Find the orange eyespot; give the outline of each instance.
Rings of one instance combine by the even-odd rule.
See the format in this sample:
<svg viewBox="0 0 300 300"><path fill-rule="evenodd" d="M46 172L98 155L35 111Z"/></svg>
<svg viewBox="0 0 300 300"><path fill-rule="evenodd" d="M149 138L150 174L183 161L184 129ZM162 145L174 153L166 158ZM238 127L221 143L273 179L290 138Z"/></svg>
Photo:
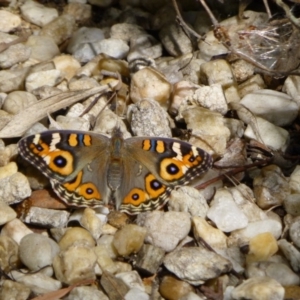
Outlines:
<svg viewBox="0 0 300 300"><path fill-rule="evenodd" d="M160 166L160 175L164 180L169 181L173 181L182 178L185 172L184 173L184 169L185 167L183 163L177 160L168 158L166 158L162 160Z"/></svg>
<svg viewBox="0 0 300 300"><path fill-rule="evenodd" d="M46 154L43 158L51 169L54 172L58 173L62 175L69 175L74 171L73 164L74 157L73 156L70 152L61 150L59 151L51 152Z"/></svg>
<svg viewBox="0 0 300 300"><path fill-rule="evenodd" d="M94 199L100 200L101 198L101 196L96 186L92 183L85 183L81 185L76 189L76 193L77 193L81 196L85 198L85 200L89 200Z"/></svg>
<svg viewBox="0 0 300 300"><path fill-rule="evenodd" d="M150 197L151 198L155 199L157 198L165 192L166 188L166 186L164 185L155 178L153 174L148 174L145 178L145 182L146 190Z"/></svg>
<svg viewBox="0 0 300 300"><path fill-rule="evenodd" d="M124 197L123 202L123 204L133 204L131 205L137 206L146 201L147 199L147 195L142 189L134 188Z"/></svg>

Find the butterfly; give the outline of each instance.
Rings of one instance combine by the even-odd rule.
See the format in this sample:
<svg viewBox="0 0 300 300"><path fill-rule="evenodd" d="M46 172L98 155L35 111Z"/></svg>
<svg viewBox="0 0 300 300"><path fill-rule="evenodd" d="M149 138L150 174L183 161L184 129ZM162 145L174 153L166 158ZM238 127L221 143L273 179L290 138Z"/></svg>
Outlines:
<svg viewBox="0 0 300 300"><path fill-rule="evenodd" d="M160 208L165 205L171 192L176 186L187 184L212 167L212 157L205 151L186 142L170 138L152 137L135 137L124 139L119 128L115 128L110 138L101 134L82 131L63 130L47 131L21 139L18 144L19 152L23 158L36 167L50 180L53 189L60 198L69 205L80 207L94 207L106 205L112 201L117 209L132 215L142 212Z"/></svg>

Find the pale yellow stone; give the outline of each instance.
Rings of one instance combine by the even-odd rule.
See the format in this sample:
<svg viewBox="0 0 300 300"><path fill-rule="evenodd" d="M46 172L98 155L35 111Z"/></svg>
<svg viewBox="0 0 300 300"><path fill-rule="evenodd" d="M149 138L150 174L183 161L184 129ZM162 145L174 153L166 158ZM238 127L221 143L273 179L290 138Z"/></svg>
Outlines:
<svg viewBox="0 0 300 300"><path fill-rule="evenodd" d="M127 256L131 254L131 253L135 253L139 251L143 244L147 231L145 228L132 224L128 224L118 231L116 233L114 237L113 244L120 256Z"/></svg>
<svg viewBox="0 0 300 300"><path fill-rule="evenodd" d="M90 233L85 229L79 227L76 227L68 229L59 242L60 249L63 251L73 245L84 245L90 247L96 246L95 245L95 241Z"/></svg>
<svg viewBox="0 0 300 300"><path fill-rule="evenodd" d="M95 279L95 266L97 259L97 257L93 250L88 247L79 245L69 247L67 250L61 252L54 258L53 262L53 266L55 273L56 278L60 281L67 284L72 284L81 281L89 279Z"/></svg>
<svg viewBox="0 0 300 300"><path fill-rule="evenodd" d="M98 246L93 248L94 251L97 257L97 262L100 267L102 271L107 271L113 274L114 274L119 270L117 265L115 263L111 258L105 245L100 245Z"/></svg>
<svg viewBox="0 0 300 300"><path fill-rule="evenodd" d="M278 247L277 242L273 235L269 232L265 232L257 235L249 240L249 252L246 258L247 263L249 263L266 260L276 253L278 251Z"/></svg>
<svg viewBox="0 0 300 300"><path fill-rule="evenodd" d="M204 218L198 217L192 217L193 229L196 240L198 238L204 239L203 240L214 249L226 249L227 247L227 238L225 234L220 230L217 228L215 228L208 223Z"/></svg>

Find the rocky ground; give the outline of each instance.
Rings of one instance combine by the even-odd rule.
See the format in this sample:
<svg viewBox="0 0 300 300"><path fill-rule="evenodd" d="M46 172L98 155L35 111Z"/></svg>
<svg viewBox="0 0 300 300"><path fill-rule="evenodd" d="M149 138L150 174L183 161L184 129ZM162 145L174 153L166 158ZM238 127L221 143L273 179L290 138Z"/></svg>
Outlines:
<svg viewBox="0 0 300 300"><path fill-rule="evenodd" d="M104 299L231 300L244 299L261 300L300 299L300 179L298 135L299 130L300 80L298 72L300 39L297 16L298 6L290 1L286 12L274 3L269 7L258 1L223 1L206 1L212 12L205 11L199 1L132 1L79 1L1 1L0 13L0 238L0 300L22 299ZM74 199L63 203L53 191L59 184L52 172L45 171L45 161L30 154L34 140L26 139L19 143L20 138L46 131L60 129L90 131L109 136L119 127L125 139L134 136L174 138L165 143L172 146L185 141L201 149L201 158L206 157L197 180L186 185L171 186L164 208L149 211L142 205L134 216L128 206L121 206L124 212L116 211L114 202L96 208L74 207ZM93 172L93 161L83 171L92 173L91 180L107 174L103 167ZM158 165L163 152L158 143L155 156L151 156L151 169ZM92 153L79 150L72 157L74 166ZM127 179L134 171L134 161L129 156L125 161ZM109 160L109 155L99 154L96 163ZM138 155L140 163L147 160L146 154ZM55 148L58 144L52 141L45 146ZM64 141L64 149L75 140ZM74 175L68 184L74 184Z"/></svg>

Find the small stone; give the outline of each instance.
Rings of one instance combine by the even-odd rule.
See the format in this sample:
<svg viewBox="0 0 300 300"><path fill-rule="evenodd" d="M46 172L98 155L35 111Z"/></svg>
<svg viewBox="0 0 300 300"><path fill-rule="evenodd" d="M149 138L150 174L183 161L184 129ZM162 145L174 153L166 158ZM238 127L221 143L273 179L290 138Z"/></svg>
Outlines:
<svg viewBox="0 0 300 300"><path fill-rule="evenodd" d="M204 240L206 244L207 244L214 249L226 249L227 247L227 238L225 234L220 230L212 226L203 218L197 216L192 218L193 228L194 235L196 240L197 240L201 243L202 240Z"/></svg>
<svg viewBox="0 0 300 300"><path fill-rule="evenodd" d="M25 44L28 48L29 47L31 51L30 58L34 60L39 62L46 61L50 60L60 53L60 51L58 47L54 41L51 37L43 36L37 36L33 35L28 38L28 39Z"/></svg>
<svg viewBox="0 0 300 300"><path fill-rule="evenodd" d="M246 228L241 229L231 232L228 243L230 244L234 244L238 243L240 245L247 243L252 238L260 233L269 232L273 235L275 239L279 238L282 232L282 225L280 221L269 218L270 219L266 219L254 222L250 222Z"/></svg>
<svg viewBox="0 0 300 300"><path fill-rule="evenodd" d="M126 57L129 51L129 47L123 40L119 39L109 38L111 39L104 39L100 41L93 44L96 52L96 54L98 54L102 53L108 55L113 58L122 59Z"/></svg>
<svg viewBox="0 0 300 300"><path fill-rule="evenodd" d="M3 272L7 273L12 270L17 268L20 267L19 248L18 244L10 237L9 236L1 235L0 238L0 267ZM2 299L1 296L0 299Z"/></svg>
<svg viewBox="0 0 300 300"><path fill-rule="evenodd" d="M72 290L68 295L68 296L63 298L66 300L80 300L84 299L95 300L109 300L109 299L104 293L93 286L79 286L72 289Z"/></svg>
<svg viewBox="0 0 300 300"><path fill-rule="evenodd" d="M0 226L1 226L11 221L17 217L17 215L15 211L9 206L5 203L1 201L0 202Z"/></svg>
<svg viewBox="0 0 300 300"><path fill-rule="evenodd" d="M82 242L79 244L74 244L65 250L60 252L53 260L53 266L56 278L60 281L66 284L73 284L85 280L91 279L95 279L95 268L97 257L93 250L87 246L84 246Z"/></svg>
<svg viewBox="0 0 300 300"><path fill-rule="evenodd" d="M14 270L12 272L11 270L11 275L17 282L22 283L26 286L30 288L33 293L38 294L42 294L54 291L56 291L62 288L62 283L46 275L41 272L32 274L28 274Z"/></svg>
<svg viewBox="0 0 300 300"><path fill-rule="evenodd" d="M252 76L253 76L255 69L254 65L242 59L238 59L231 64L232 71L237 82L243 82L250 78Z"/></svg>
<svg viewBox="0 0 300 300"><path fill-rule="evenodd" d="M5 101L2 108L6 111L11 114L16 114L22 111L29 106L34 104L38 102L37 98L32 94L28 92L24 91L14 91L10 93L9 93L5 100Z"/></svg>
<svg viewBox="0 0 300 300"><path fill-rule="evenodd" d="M145 292L140 290L140 289L137 288L133 288L129 290L124 297L124 300L137 300L135 299L144 300L150 300L150 296Z"/></svg>
<svg viewBox="0 0 300 300"><path fill-rule="evenodd" d="M117 257L118 253L115 247L113 242L114 238L114 236L112 235L104 234L97 240L97 244L98 246L102 246L103 244L107 250L107 252L112 259L114 259Z"/></svg>
<svg viewBox="0 0 300 300"><path fill-rule="evenodd" d="M98 28L92 28L82 27L73 33L68 45L67 51L73 55L79 62L86 62L92 59L96 54L92 46L95 42L98 42L104 39L104 34L102 30Z"/></svg>
<svg viewBox="0 0 300 300"><path fill-rule="evenodd" d="M240 184L235 187L233 187L227 190L231 193L231 194L235 202L245 215L247 218L249 222L254 222L267 219L268 217L264 211L262 210L256 205L254 195L252 190L247 186L243 184ZM251 199L249 202L249 198Z"/></svg>
<svg viewBox="0 0 300 300"><path fill-rule="evenodd" d="M11 237L15 242L19 244L22 238L28 234L33 233L30 229L26 227L24 223L23 223L18 219L16 218L9 222L4 225L1 231L1 235Z"/></svg>
<svg viewBox="0 0 300 300"><path fill-rule="evenodd" d="M232 85L235 84L235 80L230 66L228 62L225 60L218 59L220 60L213 60L209 62L207 62L201 65L200 74L200 82L206 85L218 84L222 86L224 88Z"/></svg>
<svg viewBox="0 0 300 300"><path fill-rule="evenodd" d="M289 229L289 235L292 241L295 245L296 247L300 248L300 217L296 217L292 222Z"/></svg>
<svg viewBox="0 0 300 300"><path fill-rule="evenodd" d="M26 90L30 92L36 89L46 85L49 86L54 86L60 83L63 79L63 75L61 71L52 69L54 70L41 71L33 73L30 74L26 79Z"/></svg>
<svg viewBox="0 0 300 300"><path fill-rule="evenodd" d="M259 132L259 138L257 135L253 130L251 126L249 124L247 127L245 131L244 136L249 139L254 139L258 141L262 140L264 144L272 149L276 150L280 150L284 151L286 148L288 143L289 137L289 133L284 129L280 127L276 126L262 118L256 116L256 120L257 132Z"/></svg>
<svg viewBox="0 0 300 300"><path fill-rule="evenodd" d="M225 273L230 271L232 267L230 261L215 253L206 249L197 247L190 247L188 248L182 248L178 250L172 252L166 255L164 259L164 265L170 272L174 273L177 277L190 283L194 285L198 285L209 279L218 277L220 274Z"/></svg>
<svg viewBox="0 0 300 300"><path fill-rule="evenodd" d="M66 227L67 225L70 214L68 211L61 211L53 209L42 208L38 207L30 207L29 211L27 212L25 216L20 219L26 223L38 225L44 227Z"/></svg>
<svg viewBox="0 0 300 300"><path fill-rule="evenodd" d="M21 63L25 61L30 58L31 53L31 49L28 47L20 43L14 45L12 45L8 48L0 53L0 67L3 69L11 68L13 66L19 63Z"/></svg>
<svg viewBox="0 0 300 300"><path fill-rule="evenodd" d="M97 263L101 269L102 271L106 271L112 274L113 274L117 273L118 269L118 267L115 263L111 258L108 251L107 247L104 245L99 245L93 248L93 249L97 257Z"/></svg>
<svg viewBox="0 0 300 300"><path fill-rule="evenodd" d="M59 247L57 243L51 239L45 236L38 234L33 233L27 235L21 240L19 249L21 261L32 271L37 271L43 268L48 265L51 265L53 259L59 252Z"/></svg>
<svg viewBox="0 0 300 300"><path fill-rule="evenodd" d="M289 184L291 189L292 194L296 193L300 193L300 167L298 164L290 176Z"/></svg>
<svg viewBox="0 0 300 300"><path fill-rule="evenodd" d="M138 253L136 260L136 266L142 269L146 270L151 273L154 274L158 271L158 269L162 263L163 259L165 255L165 251L159 247L154 246L149 244L144 244L141 249Z"/></svg>
<svg viewBox="0 0 300 300"><path fill-rule="evenodd" d="M117 278L108 272L104 272L104 273L101 277L101 278L100 282L102 287L110 299L115 300L120 299L124 299L124 295L125 296L129 290L129 289L125 283L120 279Z"/></svg>
<svg viewBox="0 0 300 300"><path fill-rule="evenodd" d="M247 255L246 259L247 263L251 263L254 262L267 260L278 251L278 247L277 242L273 235L271 233L267 232L265 233L261 233L250 239L249 244L249 252Z"/></svg>
<svg viewBox="0 0 300 300"><path fill-rule="evenodd" d="M21 68L23 69L4 70L0 71L0 92L9 92L17 90L23 90L24 86L24 82L28 72L28 68Z"/></svg>
<svg viewBox="0 0 300 300"><path fill-rule="evenodd" d="M181 113L184 119L187 124L187 129L192 130L192 136L189 142L194 145L200 148L205 150L209 153L212 153L212 149L216 155L221 156L225 153L228 139L229 140L230 135L230 131L225 125L223 116L219 113L210 111L206 109L192 106L192 107L184 109Z"/></svg>
<svg viewBox="0 0 300 300"><path fill-rule="evenodd" d="M130 105L129 109L130 111L131 127L134 134L138 136L147 136L172 137L168 116L165 110L160 106L158 102L153 99L143 99L134 104Z"/></svg>
<svg viewBox="0 0 300 300"><path fill-rule="evenodd" d="M287 213L293 216L300 216L300 194L298 193L296 194L291 194L286 197L283 202L284 208Z"/></svg>
<svg viewBox="0 0 300 300"><path fill-rule="evenodd" d="M80 22L84 23L91 19L92 15L92 6L88 4L84 4L86 3L86 1L82 1L80 4L78 0L77 2L69 2L64 8L64 14L69 14L73 16L76 20L76 22Z"/></svg>
<svg viewBox="0 0 300 300"><path fill-rule="evenodd" d="M132 253L137 253L141 248L143 244L147 231L146 229L136 225L132 224L127 224L129 225L126 225L121 229L117 231L114 237L113 244L119 255L123 256L127 256L131 254Z"/></svg>
<svg viewBox="0 0 300 300"><path fill-rule="evenodd" d="M162 74L154 69L147 67L140 70L133 75L131 79L130 92L130 97L133 102L136 103L146 98L154 99L156 101L163 107L166 109L168 108L170 95L172 90L172 86Z"/></svg>
<svg viewBox="0 0 300 300"><path fill-rule="evenodd" d="M160 31L159 34L160 39L165 48L170 55L176 57L186 53L191 53L193 50L191 41L186 35L182 29L178 24L174 22L175 23L169 23L163 26Z"/></svg>
<svg viewBox="0 0 300 300"><path fill-rule="evenodd" d="M135 39L139 37L141 35L146 34L145 30L141 27L135 24L122 23L118 23L118 24L113 25L110 30L111 39L112 38L114 38L121 39L128 43L131 39Z"/></svg>
<svg viewBox="0 0 300 300"><path fill-rule="evenodd" d="M130 223L130 219L129 218L126 214L119 211L110 211L107 217L107 220L108 224L118 229L120 229L126 225L126 224Z"/></svg>
<svg viewBox="0 0 300 300"><path fill-rule="evenodd" d="M0 180L4 179L13 175L17 173L18 168L16 163L15 162L11 162L5 166L1 167L0 170Z"/></svg>
<svg viewBox="0 0 300 300"><path fill-rule="evenodd" d="M58 17L43 27L40 33L41 36L46 36L50 37L54 40L57 45L59 45L68 39L72 35L76 25L75 22L75 18L70 15L66 14Z"/></svg>
<svg viewBox="0 0 300 300"><path fill-rule="evenodd" d="M190 215L184 212L176 212L170 211L165 213L161 211L154 211L146 214L145 219L141 222L148 232L145 241L155 246L163 249L164 251L169 252L175 249L179 242L187 236L191 228L191 224ZM139 223L139 219L137 222ZM180 220L180 222L177 221Z"/></svg>
<svg viewBox="0 0 300 300"><path fill-rule="evenodd" d="M248 94L251 93L256 92L259 90L266 88L265 82L260 74L256 74L244 82L238 85L238 89L240 97L242 98Z"/></svg>
<svg viewBox="0 0 300 300"><path fill-rule="evenodd" d="M173 190L169 198L168 207L170 211L187 212L192 216L199 216L204 218L207 214L209 207L206 200L202 194L196 189L192 187L188 186L182 186Z"/></svg>
<svg viewBox="0 0 300 300"><path fill-rule="evenodd" d="M290 264L292 268L295 272L299 272L300 270L300 253L297 248L286 240L284 239L282 239L278 241L278 245L281 252L283 252L284 255L290 263Z"/></svg>
<svg viewBox="0 0 300 300"><path fill-rule="evenodd" d="M169 300L177 299L181 299L181 298L189 293L194 291L193 287L189 284L188 283L181 280L179 280L171 276L164 276L160 284L159 289L160 294L166 299L171 299Z"/></svg>
<svg viewBox="0 0 300 300"><path fill-rule="evenodd" d="M250 110L254 115L262 118L270 122L275 125L280 126L285 126L290 125L294 121L298 114L298 105L293 101L291 97L284 93L266 89L247 94L239 103L244 106Z"/></svg>
<svg viewBox="0 0 300 300"><path fill-rule="evenodd" d="M158 58L158 57L162 56L162 47L161 43L156 40L153 36L147 34L143 34L134 39L131 39L130 44L130 50L127 56L127 60L130 62L136 59L145 58L143 57L148 58L150 57L154 59Z"/></svg>
<svg viewBox="0 0 300 300"><path fill-rule="evenodd" d="M260 174L254 178L253 183L253 189L255 197L257 201L258 206L263 209L268 209L274 206L281 206L284 200L290 193L289 183L282 173L280 168L274 165L270 165L261 169Z"/></svg>
<svg viewBox="0 0 300 300"><path fill-rule="evenodd" d="M249 299L254 300L284 300L284 288L275 280L268 277L257 277L255 278L251 278L245 281L234 289L231 294L232 298L235 300Z"/></svg>
<svg viewBox="0 0 300 300"><path fill-rule="evenodd" d="M21 26L21 19L19 16L12 13L8 11L2 9L0 12L0 32L11 32L16 30L17 28Z"/></svg>
<svg viewBox="0 0 300 300"><path fill-rule="evenodd" d="M135 288L140 290L141 291L145 291L145 288L141 278L137 272L135 271L129 271L131 272L126 272L118 273L115 277L120 279L131 289Z"/></svg>
<svg viewBox="0 0 300 300"><path fill-rule="evenodd" d="M10 205L16 203L18 203L24 199L30 196L31 192L31 191L27 178L21 173L18 172L10 176L0 179L0 201L2 201Z"/></svg>
<svg viewBox="0 0 300 300"><path fill-rule="evenodd" d="M68 229L59 242L59 246L62 251L68 249L70 246L75 245L84 245L88 247L92 247L95 246L95 242L93 238L89 232L85 229L78 227L73 227Z"/></svg>
<svg viewBox="0 0 300 300"><path fill-rule="evenodd" d="M286 79L283 86L282 90L292 97L294 101L298 104L299 107L300 103L300 80L298 76L296 75L288 75Z"/></svg>
<svg viewBox="0 0 300 300"><path fill-rule="evenodd" d="M274 279L282 285L284 286L299 285L300 281L300 280L299 276L290 269L287 265L283 263L279 263L268 261L261 261L263 262L259 262L251 263L251 264L247 266L246 272L246 276L249 278L262 277L266 276Z"/></svg>
<svg viewBox="0 0 300 300"><path fill-rule="evenodd" d="M61 209L65 209L69 206L63 202L53 193L48 190L44 189L39 189L41 190L37 190L33 191L30 197L22 202L22 204L27 201L29 201L30 205L30 206L35 207L41 208L56 209L56 210ZM61 224L65 224L65 219L66 214L61 214L61 216L65 218L63 219ZM66 215L69 216L69 213Z"/></svg>
<svg viewBox="0 0 300 300"><path fill-rule="evenodd" d="M42 27L52 21L56 18L58 17L58 12L57 10L53 8L47 7L37 2L29 0L28 2L28 0L20 7L23 18L27 21L34 24L39 26Z"/></svg>
<svg viewBox="0 0 300 300"><path fill-rule="evenodd" d="M213 221L219 229L225 232L230 232L238 229L245 228L248 224L248 220L244 213L241 211L234 201L232 195L225 189L219 189L216 193L206 216Z"/></svg>
<svg viewBox="0 0 300 300"><path fill-rule="evenodd" d="M300 290L300 286L287 286L283 287L285 288L285 299L297 299L298 296L299 298Z"/></svg>
<svg viewBox="0 0 300 300"><path fill-rule="evenodd" d="M102 233L102 229L103 225L102 221L97 217L96 213L93 209L89 208L86 208L83 213L82 217L80 221L80 224L86 229L90 232L94 239L98 239Z"/></svg>
<svg viewBox="0 0 300 300"><path fill-rule="evenodd" d="M180 298L179 300L204 300L204 298L199 296L195 293L194 292L190 292Z"/></svg>
<svg viewBox="0 0 300 300"><path fill-rule="evenodd" d="M3 300L11 300L13 299L24 300L28 299L31 292L30 288L23 284L10 280L4 280L1 287L0 292L0 299Z"/></svg>
<svg viewBox="0 0 300 300"><path fill-rule="evenodd" d="M56 69L61 71L62 73L63 71L64 76L68 81L73 77L75 76L77 71L79 70L81 66L79 62L75 58L70 55L59 55L61 56L56 56L53 60Z"/></svg>
<svg viewBox="0 0 300 300"><path fill-rule="evenodd" d="M226 100L221 84L212 84L208 86L202 86L197 89L194 93L191 99L187 96L186 101L191 101L202 107L210 109L211 111L215 111L220 113L223 115L227 113L228 109L227 103Z"/></svg>

